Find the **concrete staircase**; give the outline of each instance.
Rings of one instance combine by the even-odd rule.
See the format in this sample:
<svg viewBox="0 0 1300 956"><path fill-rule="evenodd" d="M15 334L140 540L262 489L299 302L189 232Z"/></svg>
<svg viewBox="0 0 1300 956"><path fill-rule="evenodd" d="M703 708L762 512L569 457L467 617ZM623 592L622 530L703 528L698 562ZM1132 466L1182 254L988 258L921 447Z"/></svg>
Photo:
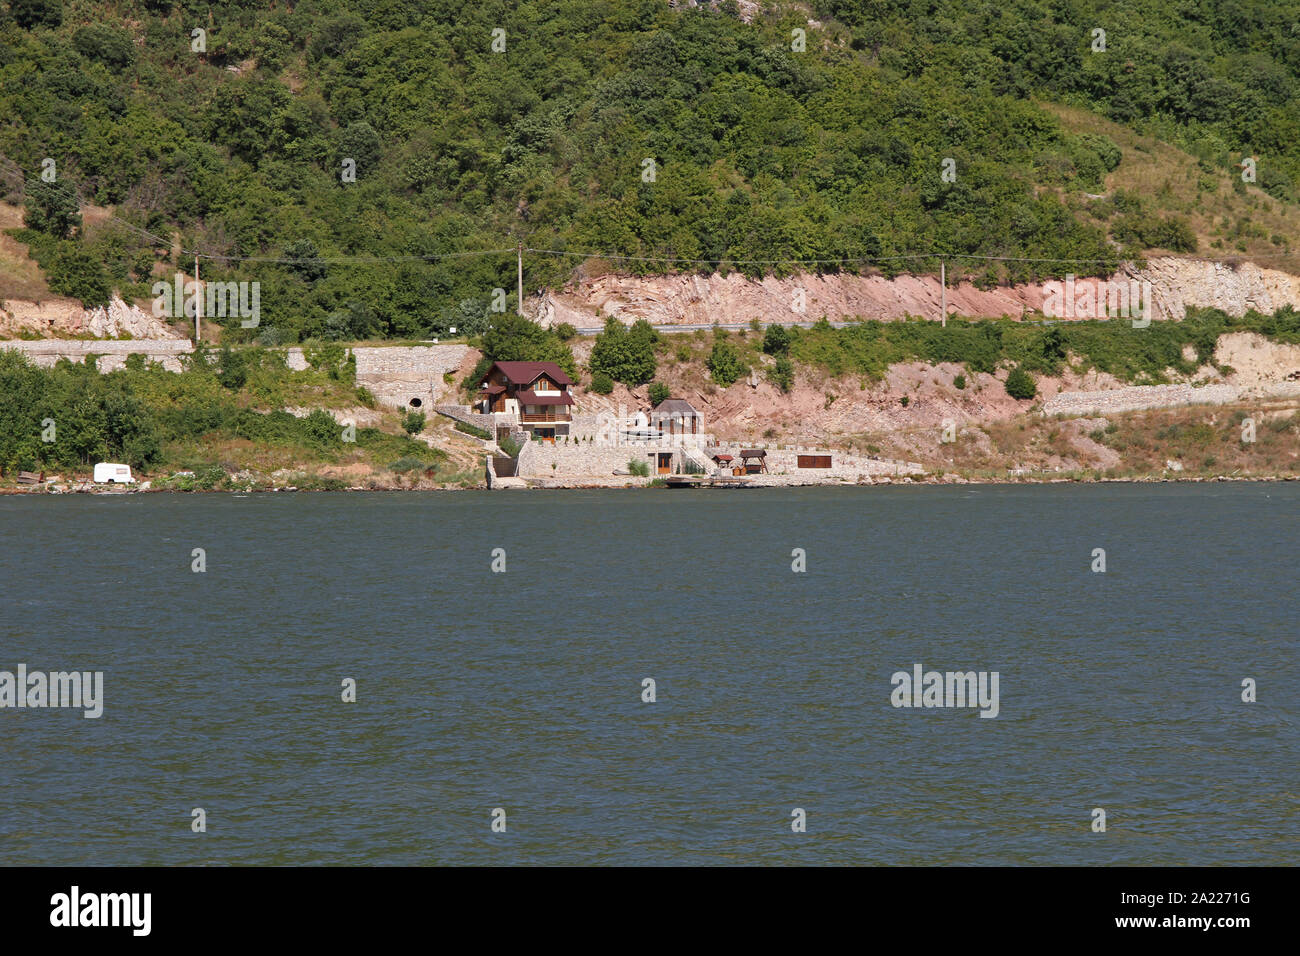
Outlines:
<svg viewBox="0 0 1300 956"><path fill-rule="evenodd" d="M713 473L715 469L715 465L707 456L701 447L694 445L685 445L680 447L684 458L688 459L701 468L704 475L708 475Z"/></svg>

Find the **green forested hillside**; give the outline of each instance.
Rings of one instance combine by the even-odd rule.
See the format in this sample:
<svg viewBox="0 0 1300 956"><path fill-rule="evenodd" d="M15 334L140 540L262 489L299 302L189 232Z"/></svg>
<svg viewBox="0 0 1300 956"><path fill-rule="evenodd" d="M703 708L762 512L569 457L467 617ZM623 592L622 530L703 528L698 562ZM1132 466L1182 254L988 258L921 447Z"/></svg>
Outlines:
<svg viewBox="0 0 1300 956"><path fill-rule="evenodd" d="M734 8L674 9L664 0L358 0L208 2L11 0L0 20L0 183L27 210L29 228L20 232L56 289L94 300L112 286L146 297L150 270L180 234L179 266L201 252L205 277L261 281L263 326L229 334L268 342L482 330L496 287L514 304L514 244L570 254L529 256L527 288L562 283L591 252L644 257L615 264L633 270L740 268L749 273L794 271L794 261L825 260L820 268L918 272L936 265L932 253L1034 259L977 265L985 280L1102 271L1146 248L1193 251L1198 238L1153 196L1117 195L1087 206L1121 156L1105 135L1072 133L1034 99L1081 106L1182 147L1218 176L1254 156L1257 187L1293 203L1300 172L1300 4L1293 0L1182 0L1178 2L817 0L809 5L770 3L753 23L742 22ZM83 204L114 206L115 219L81 221L66 190ZM56 184L37 180L46 159L55 160ZM355 161L356 182L343 182L345 160ZM204 52L192 50L194 29L204 30Z"/></svg>

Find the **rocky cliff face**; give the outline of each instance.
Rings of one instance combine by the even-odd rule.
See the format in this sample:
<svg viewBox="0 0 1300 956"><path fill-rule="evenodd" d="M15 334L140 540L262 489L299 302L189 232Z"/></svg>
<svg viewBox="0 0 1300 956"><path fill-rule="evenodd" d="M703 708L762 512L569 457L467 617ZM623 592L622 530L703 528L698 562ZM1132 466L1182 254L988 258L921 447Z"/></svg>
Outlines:
<svg viewBox="0 0 1300 956"><path fill-rule="evenodd" d="M1150 259L1146 269L1134 271L1138 277L1150 281L1166 316L1179 319L1184 317L1186 307L1214 307L1238 317L1251 309L1264 313L1270 313L1287 304L1300 308L1300 277L1248 263L1230 264L1216 261L1163 257Z"/></svg>
<svg viewBox="0 0 1300 956"><path fill-rule="evenodd" d="M854 318L899 319L907 315L939 317L943 293L937 276L900 276L892 279L855 275L802 276L754 280L735 274L648 276L602 275L532 298L527 311L547 326L566 322L583 329L600 326L602 314L629 323L644 317L653 324L743 325L756 318L762 323L809 321L825 316L833 320ZM1251 308L1268 313L1287 303L1300 307L1300 277L1250 264L1229 264L1207 260L1161 257L1150 259L1144 269L1124 268L1111 281L1150 283L1154 318L1183 318L1188 306L1213 306L1239 316ZM1052 291L1045 282L981 290L966 282L947 288L948 314L966 317L1022 316L1042 310Z"/></svg>
<svg viewBox="0 0 1300 956"><path fill-rule="evenodd" d="M127 303L115 295L107 306L85 309L77 301L61 298L38 302L11 300L0 301L0 337L16 337L24 333L33 333L52 338L74 335L89 335L98 338L116 338L128 336L134 339L184 339L184 335L135 305Z"/></svg>

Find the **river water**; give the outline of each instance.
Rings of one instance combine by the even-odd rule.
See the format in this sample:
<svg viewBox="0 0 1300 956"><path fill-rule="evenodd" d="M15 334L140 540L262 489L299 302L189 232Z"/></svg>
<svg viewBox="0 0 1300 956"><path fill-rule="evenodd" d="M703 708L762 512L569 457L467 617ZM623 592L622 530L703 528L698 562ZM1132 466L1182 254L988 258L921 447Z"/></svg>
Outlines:
<svg viewBox="0 0 1300 956"><path fill-rule="evenodd" d="M1300 484L994 486L717 490L0 497L0 670L103 672L103 716L88 720L81 709L0 708L0 863L173 864L595 864L1227 864L1295 862L1300 775L1296 562ZM998 673L998 715L985 719L977 707L894 707L892 674L924 670ZM1257 702L1242 702L1245 679L1257 681ZM1106 832L1093 832L1095 807L1106 811Z"/></svg>

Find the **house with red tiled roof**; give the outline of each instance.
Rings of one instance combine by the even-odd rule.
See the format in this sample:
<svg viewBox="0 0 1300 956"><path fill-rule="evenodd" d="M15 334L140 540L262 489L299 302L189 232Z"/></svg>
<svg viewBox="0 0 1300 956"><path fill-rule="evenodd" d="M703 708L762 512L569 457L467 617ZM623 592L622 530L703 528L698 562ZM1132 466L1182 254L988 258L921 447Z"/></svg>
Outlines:
<svg viewBox="0 0 1300 956"><path fill-rule="evenodd" d="M538 438L553 441L555 437L568 434L572 416L573 398L569 390L574 383L557 364L549 362L496 361L480 380L477 410L486 414L493 414L501 424L515 423Z"/></svg>

